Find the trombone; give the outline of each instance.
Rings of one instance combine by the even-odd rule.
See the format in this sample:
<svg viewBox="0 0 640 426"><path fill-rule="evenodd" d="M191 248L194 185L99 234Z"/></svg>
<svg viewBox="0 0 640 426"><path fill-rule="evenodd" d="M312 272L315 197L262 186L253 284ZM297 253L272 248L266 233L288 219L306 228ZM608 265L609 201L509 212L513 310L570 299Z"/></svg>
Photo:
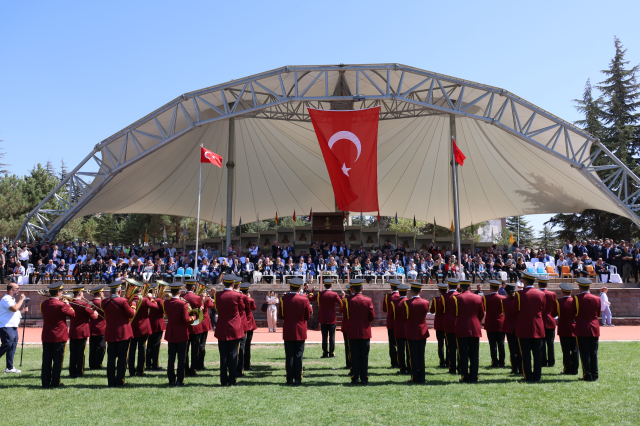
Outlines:
<svg viewBox="0 0 640 426"><path fill-rule="evenodd" d="M104 315L101 314L96 310L101 309L94 304L84 298L81 299L85 300L90 306L86 306L77 302L74 298L72 294L68 294L63 294L57 297L60 300L66 300L70 304L76 305L76 306L84 308L88 308L95 312L100 318L106 319ZM45 297L52 297L46 289L41 289L37 291L37 295L38 294Z"/></svg>

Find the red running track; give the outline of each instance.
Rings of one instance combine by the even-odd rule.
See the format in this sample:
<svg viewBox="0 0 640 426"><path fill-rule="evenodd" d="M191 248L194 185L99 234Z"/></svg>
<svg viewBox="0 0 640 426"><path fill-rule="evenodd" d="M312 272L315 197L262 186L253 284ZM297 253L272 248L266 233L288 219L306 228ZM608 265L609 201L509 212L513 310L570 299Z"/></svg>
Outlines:
<svg viewBox="0 0 640 426"><path fill-rule="evenodd" d="M601 334L600 341L640 341L640 326L618 326L614 327L600 327ZM254 331L253 344L267 343L266 344L282 343L282 330L279 326L276 333L270 332L265 328L260 328ZM36 344L41 343L41 328L25 328L25 343ZM387 331L385 327L372 327L372 343L384 343L388 342ZM309 330L308 333L307 343L321 343L321 334L319 330ZM430 336L427 341L432 343L436 341L434 330L430 329ZM209 332L207 342L212 343L217 342L217 339L213 336L213 332ZM336 331L336 343L342 343L342 334ZM480 341L487 341L485 330L483 330L483 336ZM22 339L22 330L19 330L19 334L20 342ZM555 341L559 341L558 335Z"/></svg>

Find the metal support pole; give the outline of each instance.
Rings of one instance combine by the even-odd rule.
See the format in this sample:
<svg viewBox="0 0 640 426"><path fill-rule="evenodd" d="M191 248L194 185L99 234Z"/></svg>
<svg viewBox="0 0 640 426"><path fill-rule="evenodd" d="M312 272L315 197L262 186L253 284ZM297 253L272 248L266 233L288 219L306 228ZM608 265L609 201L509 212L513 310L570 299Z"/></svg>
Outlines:
<svg viewBox="0 0 640 426"><path fill-rule="evenodd" d="M235 155L235 117L231 117L229 120L228 154L227 155L228 159L226 165L228 173L227 182L227 216L226 239L226 244L227 250L231 243L231 233L232 225L233 203L234 179Z"/></svg>
<svg viewBox="0 0 640 426"><path fill-rule="evenodd" d="M450 145L452 172L453 193L454 215L455 242L458 254L458 262L461 262L460 228L460 218L459 213L458 192L457 169L453 148L453 142L456 138L455 114L450 114L450 126L451 140L449 141Z"/></svg>
<svg viewBox="0 0 640 426"><path fill-rule="evenodd" d="M200 213L201 189L201 180L202 162L200 157L202 149L198 152L199 166L199 174L198 197L197 221L196 226L196 239L194 261L194 279L197 280L198 260L199 233ZM204 146L201 144L201 148Z"/></svg>

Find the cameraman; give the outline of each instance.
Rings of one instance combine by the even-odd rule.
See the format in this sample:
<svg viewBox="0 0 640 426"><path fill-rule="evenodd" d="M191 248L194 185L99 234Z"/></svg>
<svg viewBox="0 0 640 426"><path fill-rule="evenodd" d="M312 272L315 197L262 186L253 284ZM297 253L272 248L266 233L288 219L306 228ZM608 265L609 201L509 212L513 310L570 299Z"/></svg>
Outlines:
<svg viewBox="0 0 640 426"><path fill-rule="evenodd" d="M18 327L23 313L28 309L22 305L25 299L25 295L21 294L18 303L15 299L19 291L19 286L15 283L10 283L7 287L7 294L0 300L0 339L2 343L0 347L0 357L6 353L6 368L4 373L20 373L21 371L14 368L13 361L18 342Z"/></svg>

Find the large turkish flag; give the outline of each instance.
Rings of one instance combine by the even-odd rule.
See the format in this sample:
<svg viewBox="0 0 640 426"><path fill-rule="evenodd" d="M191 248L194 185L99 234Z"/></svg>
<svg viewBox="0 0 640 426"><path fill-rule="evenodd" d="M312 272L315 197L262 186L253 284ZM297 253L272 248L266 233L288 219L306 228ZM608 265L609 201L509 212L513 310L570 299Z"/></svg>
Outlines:
<svg viewBox="0 0 640 426"><path fill-rule="evenodd" d="M370 212L379 211L377 180L377 148L378 120L380 107L361 110L340 111L308 109L323 155L329 174L339 211Z"/></svg>

